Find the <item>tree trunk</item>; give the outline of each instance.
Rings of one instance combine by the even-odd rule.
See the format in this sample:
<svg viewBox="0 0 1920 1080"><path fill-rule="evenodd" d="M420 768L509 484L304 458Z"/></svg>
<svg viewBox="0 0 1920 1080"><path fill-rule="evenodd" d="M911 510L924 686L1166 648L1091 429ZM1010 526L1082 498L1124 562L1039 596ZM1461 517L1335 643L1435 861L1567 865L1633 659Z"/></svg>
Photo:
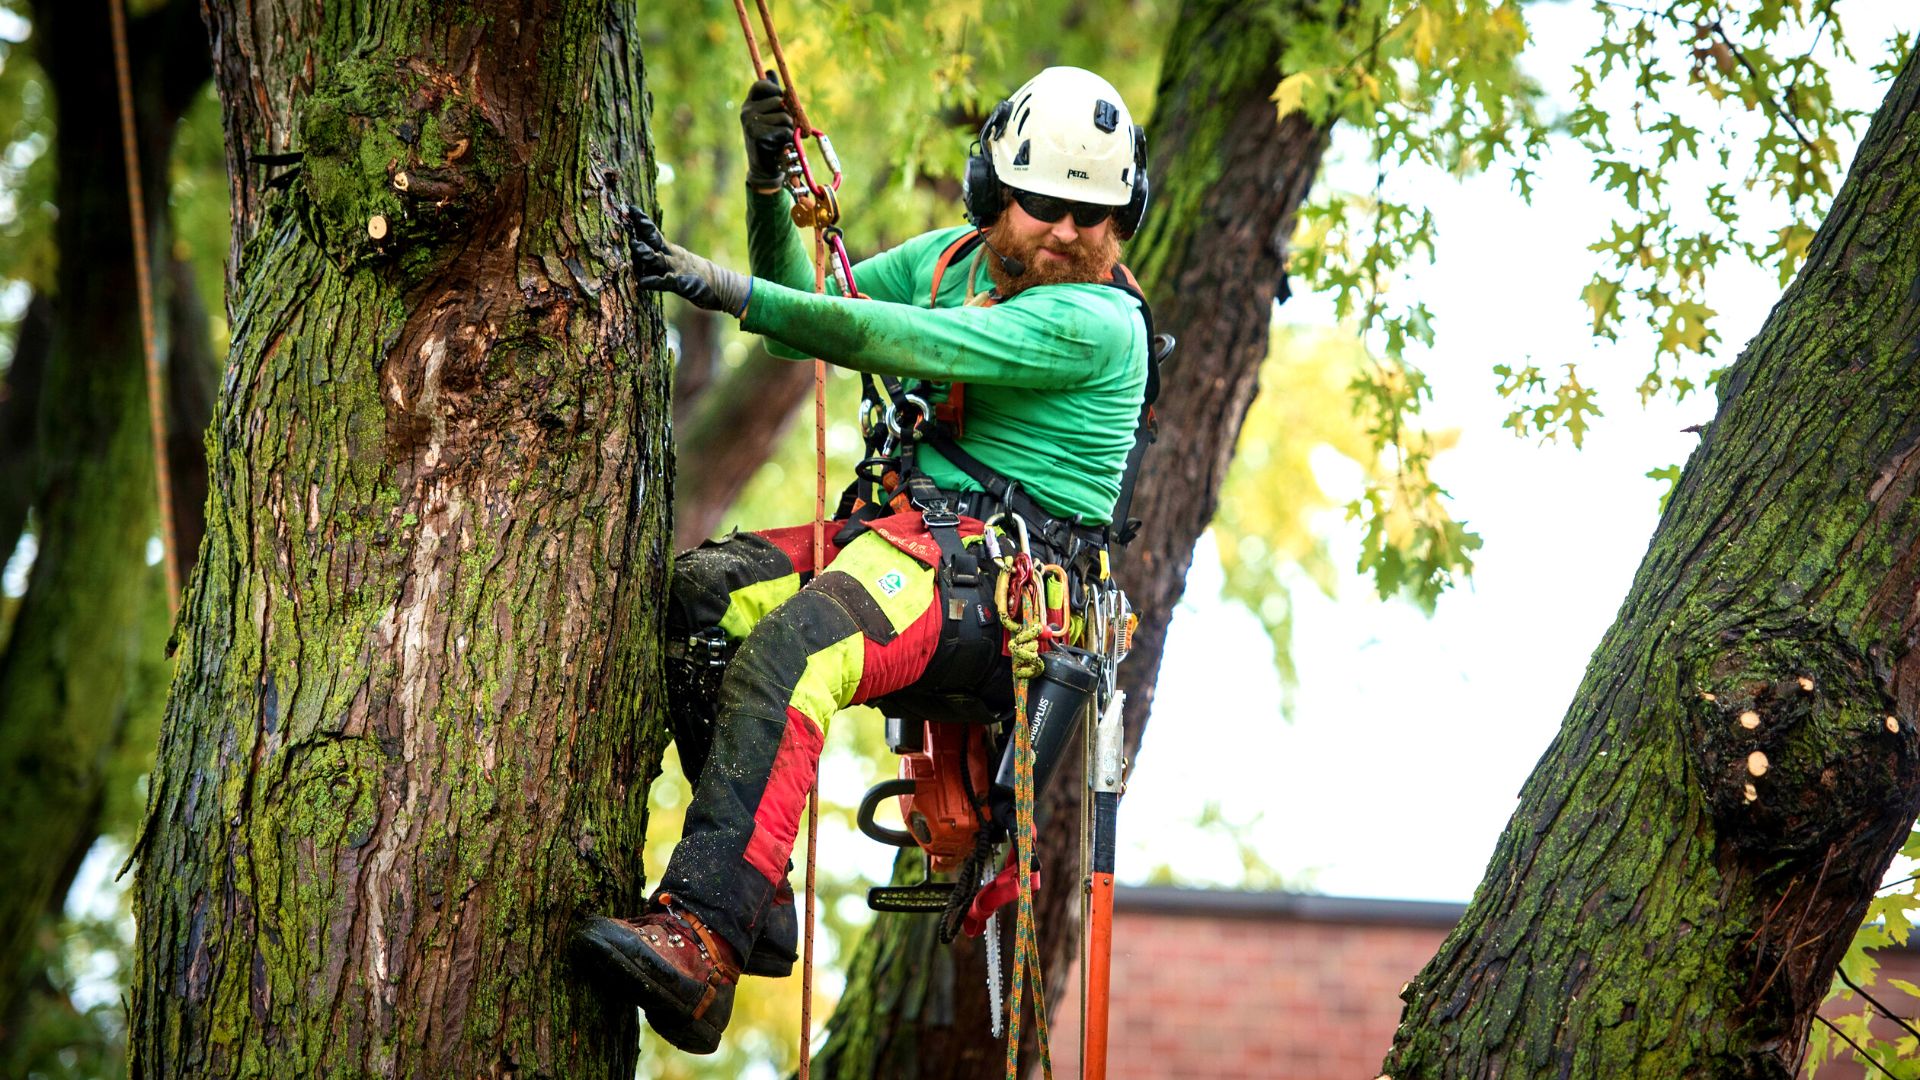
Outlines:
<svg viewBox="0 0 1920 1080"><path fill-rule="evenodd" d="M800 411L800 402L809 399L813 384L813 365L775 358L757 342L744 361L704 388L675 440L680 451L675 482L675 545L683 550L713 536L746 484L773 453Z"/></svg>
<svg viewBox="0 0 1920 1080"><path fill-rule="evenodd" d="M38 555L0 665L0 790L0 864L8 868L9 888L0 892L0 1014L7 1017L35 929L75 856L93 840L105 769L126 727L139 665L162 652L163 639L145 631L155 578L144 556L154 528L154 477L120 126L117 93L105 1L42 6L35 14L34 35L62 120L55 138L58 264L50 348L38 415L39 447L31 499L36 512ZM168 161L175 124L207 70L177 52L181 25L198 24L192 4L177 2L135 21L130 29L141 164L150 249L165 252Z"/></svg>
<svg viewBox="0 0 1920 1080"><path fill-rule="evenodd" d="M626 4L546 0L469 9L456 21L427 0L349 5L318 18L306 2L208 4L233 182L232 355L216 412L207 537L182 619L180 667L164 724L138 879L131 1047L133 1076L632 1076L636 1028L632 1010L607 1011L563 964L570 926L583 911L637 908L646 783L657 769L657 632L667 563L668 383L657 306L632 291L616 208L652 202L651 168L639 50Z"/></svg>
<svg viewBox="0 0 1920 1080"><path fill-rule="evenodd" d="M1280 15L1220 0L1188 0L1173 23L1150 131L1156 200L1126 256L1154 305L1156 328L1181 339L1176 364L1166 372L1159 405L1160 439L1138 482L1133 513L1148 523L1117 569L1143 620L1120 678L1126 692L1129 754L1137 748L1152 702L1167 624L1183 590L1192 549L1211 519L1241 423L1255 393L1258 368L1267 354L1273 305L1285 297L1285 247L1326 145L1326 132L1296 115L1279 124L1269 95L1281 76L1280 58L1286 26L1322 17L1312 8ZM822 1060L824 1076L965 1077L1000 1073L1005 1056L989 1034L983 968L977 943L966 941L950 951L936 944L931 918L881 915L857 952ZM1077 873L1080 784L1062 779L1043 802L1040 855L1048 886L1038 894L1038 916L1055 1010L1076 1007L1058 997L1079 942Z"/></svg>
<svg viewBox="0 0 1920 1080"><path fill-rule="evenodd" d="M674 323L678 339L678 351L675 358L673 421L677 428L689 421L721 368L721 321L725 315L684 305Z"/></svg>
<svg viewBox="0 0 1920 1080"><path fill-rule="evenodd" d="M1810 1020L1887 865L1920 810L1920 654L1914 651L1920 563L1920 247L1920 58L1909 58L1870 130L1798 277L1721 385L1721 409L1683 473L1616 622L1601 642L1558 735L1527 783L1474 902L1434 959L1406 990L1404 1020L1384 1069L1394 1076L1792 1077L1804 1054Z"/></svg>
<svg viewBox="0 0 1920 1080"><path fill-rule="evenodd" d="M205 531L205 506L207 490L206 432L212 416L223 357L216 355L209 330L209 316L198 292L191 266L182 259L169 259L166 283L168 341L167 356L166 444L174 525L172 551L180 581L189 580Z"/></svg>
<svg viewBox="0 0 1920 1080"><path fill-rule="evenodd" d="M38 479L38 419L42 388L51 347L53 316L51 298L43 291L34 292L17 327L12 354L0 391L0 566L10 558L22 536ZM4 649L4 635L0 635L0 649Z"/></svg>

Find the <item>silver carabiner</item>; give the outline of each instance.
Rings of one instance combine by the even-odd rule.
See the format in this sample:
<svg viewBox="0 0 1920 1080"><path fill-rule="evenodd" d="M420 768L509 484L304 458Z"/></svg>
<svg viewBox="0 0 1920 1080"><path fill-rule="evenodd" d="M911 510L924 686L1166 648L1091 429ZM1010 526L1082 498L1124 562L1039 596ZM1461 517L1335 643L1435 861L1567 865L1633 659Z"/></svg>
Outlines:
<svg viewBox="0 0 1920 1080"><path fill-rule="evenodd" d="M1005 515L994 515L983 523L982 542L988 553L990 560L996 565L1001 565L1005 558L999 544L998 533L995 522Z"/></svg>
<svg viewBox="0 0 1920 1080"><path fill-rule="evenodd" d="M996 561L1002 561L1004 557L999 550L999 544L994 538L998 529L1006 522L1011 522L1017 540L1016 552L1031 555L1030 539L1027 526L1023 518L1010 511L1002 511L991 516L983 523L989 548Z"/></svg>
<svg viewBox="0 0 1920 1080"><path fill-rule="evenodd" d="M995 517L1006 517L1013 522L1018 540L1018 551L1031 557L1032 553L1028 525L1020 515L1009 511Z"/></svg>

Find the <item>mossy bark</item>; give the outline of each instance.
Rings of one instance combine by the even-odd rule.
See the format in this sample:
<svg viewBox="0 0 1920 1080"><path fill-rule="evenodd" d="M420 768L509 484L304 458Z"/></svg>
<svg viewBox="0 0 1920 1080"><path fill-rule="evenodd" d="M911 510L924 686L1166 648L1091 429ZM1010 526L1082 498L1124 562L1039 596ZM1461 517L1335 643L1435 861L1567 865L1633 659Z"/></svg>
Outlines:
<svg viewBox="0 0 1920 1080"><path fill-rule="evenodd" d="M632 1076L636 1029L632 1010L606 1010L564 963L569 930L579 912L637 907L646 784L656 769L658 603L667 573L668 386L657 307L634 292L618 230L618 206L652 200L652 166L640 56L628 5L596 0L448 7L425 0L327 5L233 1L207 5L232 178L231 360L214 417L207 537L182 618L178 675L167 710L140 859L130 1052L134 1077L341 1076Z"/></svg>
<svg viewBox="0 0 1920 1080"><path fill-rule="evenodd" d="M1882 874L1920 809L1920 653L1913 650L1920 553L1920 205L1920 59L1909 59L1874 122L1799 275L1721 385L1721 408L1686 467L1615 624L1602 640L1557 737L1528 781L1472 905L1432 962L1406 989L1404 1020L1383 1070L1394 1077L1793 1077L1803 1056L1811 1018Z"/></svg>
<svg viewBox="0 0 1920 1080"><path fill-rule="evenodd" d="M127 194L106 0L37 7L33 39L61 121L54 142L60 262L51 307L51 331L37 414L37 446L28 496L34 508L38 556L0 663L0 818L0 866L7 867L8 887L0 892L0 1017L12 1016L13 995L31 978L17 978L43 916L57 909L74 866L94 837L104 781L114 754L135 716L142 667L162 657L165 642L148 615L161 598L145 552L156 527L153 465ZM194 5L175 1L135 20L129 29L137 129L150 249L165 252L168 160L177 121L209 70L203 58L174 51L200 40Z"/></svg>
<svg viewBox="0 0 1920 1080"><path fill-rule="evenodd" d="M1273 305L1285 297L1285 247L1326 145L1326 132L1297 116L1279 123L1269 96L1282 75L1280 60L1288 27L1321 15L1306 5L1269 10L1215 0L1187 0L1174 22L1149 130L1155 201L1125 256L1153 303L1157 329L1179 337L1177 361L1163 376L1159 445L1149 454L1136 490L1134 514L1147 523L1140 537L1118 559L1118 572L1143 619L1120 679L1127 693L1128 753L1137 748L1151 708L1166 627L1182 593L1193 547L1210 520L1267 349ZM989 1034L982 951L968 938L949 949L937 944L931 918L882 914L855 954L819 1067L827 1076L964 1077L1001 1074L1005 1051ZM1041 860L1049 883L1036 898L1054 1010L1077 1008L1058 993L1078 948L1079 784L1056 782L1042 808Z"/></svg>

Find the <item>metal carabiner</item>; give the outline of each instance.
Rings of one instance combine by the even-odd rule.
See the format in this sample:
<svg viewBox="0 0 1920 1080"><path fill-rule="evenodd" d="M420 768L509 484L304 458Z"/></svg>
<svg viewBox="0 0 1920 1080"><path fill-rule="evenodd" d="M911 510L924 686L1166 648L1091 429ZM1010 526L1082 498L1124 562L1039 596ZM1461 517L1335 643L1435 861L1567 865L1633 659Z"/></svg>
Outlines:
<svg viewBox="0 0 1920 1080"><path fill-rule="evenodd" d="M917 411L914 419L906 434L916 434L924 422L932 416L933 409L930 403L924 398L917 394L911 393L903 393L902 400L907 404L915 407Z"/></svg>
<svg viewBox="0 0 1920 1080"><path fill-rule="evenodd" d="M1069 608L1070 583L1066 569L1059 564L1041 563L1036 565L1035 579L1039 595L1039 608L1043 614L1045 635L1057 639L1064 639L1070 631L1071 615ZM1049 576L1057 579L1061 589L1061 604L1056 608L1050 602L1046 585ZM1058 624L1053 619L1057 610L1059 617Z"/></svg>
<svg viewBox="0 0 1920 1080"><path fill-rule="evenodd" d="M1028 555L1031 559L1031 547L1030 536L1027 524L1019 514L1009 511L994 515L991 521L1010 520L1013 524L1017 542L1016 553Z"/></svg>
<svg viewBox="0 0 1920 1080"><path fill-rule="evenodd" d="M814 136L820 148L832 175L832 188L836 190L840 187L842 180L842 167L830 139L824 131L815 131Z"/></svg>
<svg viewBox="0 0 1920 1080"><path fill-rule="evenodd" d="M999 545L997 532L991 521L984 523L981 539L991 562L997 565L1002 563L1004 556Z"/></svg>

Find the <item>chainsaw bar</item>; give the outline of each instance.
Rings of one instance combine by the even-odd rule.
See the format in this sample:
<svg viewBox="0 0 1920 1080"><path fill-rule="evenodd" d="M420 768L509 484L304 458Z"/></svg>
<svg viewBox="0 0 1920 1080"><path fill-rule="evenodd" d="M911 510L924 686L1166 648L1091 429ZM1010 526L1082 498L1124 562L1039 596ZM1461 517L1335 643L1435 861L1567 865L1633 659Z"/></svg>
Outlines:
<svg viewBox="0 0 1920 1080"><path fill-rule="evenodd" d="M878 886L870 888L867 895L867 905L871 910L884 912L929 913L944 912L952 898L955 882L929 882L917 885L901 886Z"/></svg>
<svg viewBox="0 0 1920 1080"><path fill-rule="evenodd" d="M1000 946L999 913L996 909L986 920L984 936L987 984L990 1013L991 1034L996 1039L1005 1037L1005 1007L1002 994L1003 979Z"/></svg>

